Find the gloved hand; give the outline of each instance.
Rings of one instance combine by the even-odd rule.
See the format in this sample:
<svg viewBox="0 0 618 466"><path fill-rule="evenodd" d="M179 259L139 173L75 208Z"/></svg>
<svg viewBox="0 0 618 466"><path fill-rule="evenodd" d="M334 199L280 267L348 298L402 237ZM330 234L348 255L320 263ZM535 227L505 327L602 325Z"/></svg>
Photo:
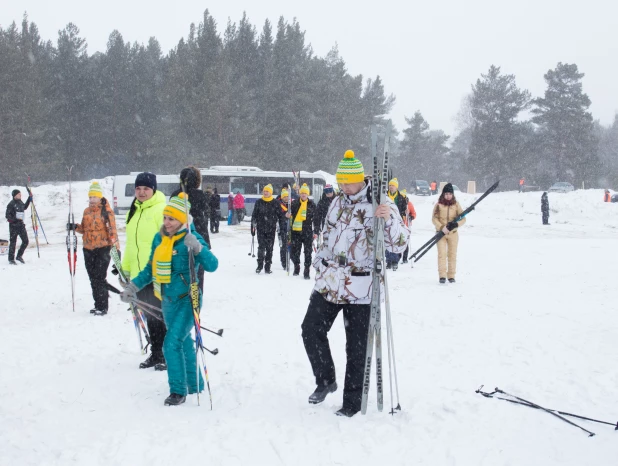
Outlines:
<svg viewBox="0 0 618 466"><path fill-rule="evenodd" d="M450 221L452 222L447 223L446 228L450 231L451 231L458 227L458 223L454 221Z"/></svg>
<svg viewBox="0 0 618 466"><path fill-rule="evenodd" d="M252 223L251 228L251 235L254 236L255 236L256 232L255 226Z"/></svg>
<svg viewBox="0 0 618 466"><path fill-rule="evenodd" d="M69 230L74 230L76 229L78 224L72 223L67 223L66 225L66 229Z"/></svg>
<svg viewBox="0 0 618 466"><path fill-rule="evenodd" d="M114 265L112 265L112 269L111 272L113 275L118 276L119 274L119 272L117 268L114 263Z"/></svg>
<svg viewBox="0 0 618 466"><path fill-rule="evenodd" d="M124 289L120 294L120 298L122 302L129 303L133 302L138 299L137 298L137 292L138 290L136 286L131 281Z"/></svg>
<svg viewBox="0 0 618 466"><path fill-rule="evenodd" d="M185 235L184 243L187 248L195 254L199 254L201 252L202 248L202 244L200 243L195 235L191 233L187 233L186 237Z"/></svg>

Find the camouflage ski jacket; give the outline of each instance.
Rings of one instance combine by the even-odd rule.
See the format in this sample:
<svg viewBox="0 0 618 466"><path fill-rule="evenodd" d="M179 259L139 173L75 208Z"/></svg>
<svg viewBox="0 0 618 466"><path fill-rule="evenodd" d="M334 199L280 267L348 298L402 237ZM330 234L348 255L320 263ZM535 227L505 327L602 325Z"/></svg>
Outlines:
<svg viewBox="0 0 618 466"><path fill-rule="evenodd" d="M337 304L369 304L371 300L374 262L374 250L370 243L374 235L374 224L373 207L368 195L371 186L367 185L358 194L351 196L341 194L333 200L327 214L323 233L323 242L315 256L313 264L317 271L314 289L328 301ZM391 200L386 199L391 211L390 219L386 221L384 233L385 249L394 253L402 253L407 246L409 231L405 226L397 207ZM384 283L381 277L382 297Z"/></svg>

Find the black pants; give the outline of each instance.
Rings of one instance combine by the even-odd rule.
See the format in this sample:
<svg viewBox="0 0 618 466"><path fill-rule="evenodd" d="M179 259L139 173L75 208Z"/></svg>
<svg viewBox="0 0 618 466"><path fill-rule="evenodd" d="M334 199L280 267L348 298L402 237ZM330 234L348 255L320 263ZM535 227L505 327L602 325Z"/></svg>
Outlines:
<svg viewBox="0 0 618 466"><path fill-rule="evenodd" d="M90 281L96 311L108 310L108 298L109 296L106 277L111 258L110 254L111 246L90 250L83 248L85 265Z"/></svg>
<svg viewBox="0 0 618 466"><path fill-rule="evenodd" d="M211 213L210 218L210 230L213 234L219 231L220 215L221 214L220 210L216 210L216 211Z"/></svg>
<svg viewBox="0 0 618 466"><path fill-rule="evenodd" d="M407 261L408 260L409 246L407 246L403 254L403 260Z"/></svg>
<svg viewBox="0 0 618 466"><path fill-rule="evenodd" d="M287 231L280 231L279 236L280 234L280 239L281 243L280 248L280 259L282 264L285 264L284 267L287 271L287 258L288 244Z"/></svg>
<svg viewBox="0 0 618 466"><path fill-rule="evenodd" d="M292 262L296 265L300 265L300 260L301 248L304 248L304 266L307 267L311 266L312 262L312 246L313 240L312 235L308 235L303 232L298 232L292 231L292 239L291 256Z"/></svg>
<svg viewBox="0 0 618 466"><path fill-rule="evenodd" d="M305 348L315 377L316 385L326 385L336 381L336 373L327 335L342 308L345 322L346 342L346 367L343 400L343 406L356 410L361 410L362 390L370 311L370 305L339 305L328 302L318 293L314 291L311 296L309 306L302 325L302 336Z"/></svg>
<svg viewBox="0 0 618 466"><path fill-rule="evenodd" d="M153 355L163 357L163 343L166 333L166 328L165 324L147 313L144 313L147 322L149 335L150 335L151 353ZM137 296L139 300L157 307L161 308L161 302L154 294L153 284L150 284L138 292Z"/></svg>
<svg viewBox="0 0 618 466"><path fill-rule="evenodd" d="M17 258L21 258L23 255L29 243L28 237L25 224L21 222L9 224L10 243L9 246L8 260L11 261L15 260L15 252L18 235L21 240L21 245L17 253Z"/></svg>
<svg viewBox="0 0 618 466"><path fill-rule="evenodd" d="M272 262L272 258L276 233L275 227L273 226L272 230L267 232L257 231L258 245L258 250L257 259L259 268L265 266L270 268Z"/></svg>
<svg viewBox="0 0 618 466"><path fill-rule="evenodd" d="M542 216L542 220L543 224L548 224L549 217L549 213L544 213L543 211Z"/></svg>

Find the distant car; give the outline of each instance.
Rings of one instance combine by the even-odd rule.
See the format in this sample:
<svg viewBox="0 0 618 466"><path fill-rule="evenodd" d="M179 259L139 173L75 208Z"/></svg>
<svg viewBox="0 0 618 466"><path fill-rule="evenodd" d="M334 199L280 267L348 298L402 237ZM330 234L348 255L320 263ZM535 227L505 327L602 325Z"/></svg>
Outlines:
<svg viewBox="0 0 618 466"><path fill-rule="evenodd" d="M573 191L575 189L573 185L567 182L556 182L558 183L554 183L549 189L548 192L565 193Z"/></svg>
<svg viewBox="0 0 618 466"><path fill-rule="evenodd" d="M618 203L618 194L613 194L611 197L611 202L614 203Z"/></svg>
<svg viewBox="0 0 618 466"><path fill-rule="evenodd" d="M414 180L412 189L415 195L419 195L430 196L431 194L431 190L429 185L427 181L423 180Z"/></svg>

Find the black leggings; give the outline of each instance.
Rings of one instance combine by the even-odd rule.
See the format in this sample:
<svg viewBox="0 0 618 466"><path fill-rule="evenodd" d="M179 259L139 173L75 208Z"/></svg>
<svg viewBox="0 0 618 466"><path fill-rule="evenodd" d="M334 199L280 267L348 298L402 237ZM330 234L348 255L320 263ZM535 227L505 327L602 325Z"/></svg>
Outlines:
<svg viewBox="0 0 618 466"><path fill-rule="evenodd" d="M96 310L108 310L108 298L109 296L106 277L111 258L110 254L111 246L89 250L84 248L83 250L85 265L90 281L94 301Z"/></svg>

